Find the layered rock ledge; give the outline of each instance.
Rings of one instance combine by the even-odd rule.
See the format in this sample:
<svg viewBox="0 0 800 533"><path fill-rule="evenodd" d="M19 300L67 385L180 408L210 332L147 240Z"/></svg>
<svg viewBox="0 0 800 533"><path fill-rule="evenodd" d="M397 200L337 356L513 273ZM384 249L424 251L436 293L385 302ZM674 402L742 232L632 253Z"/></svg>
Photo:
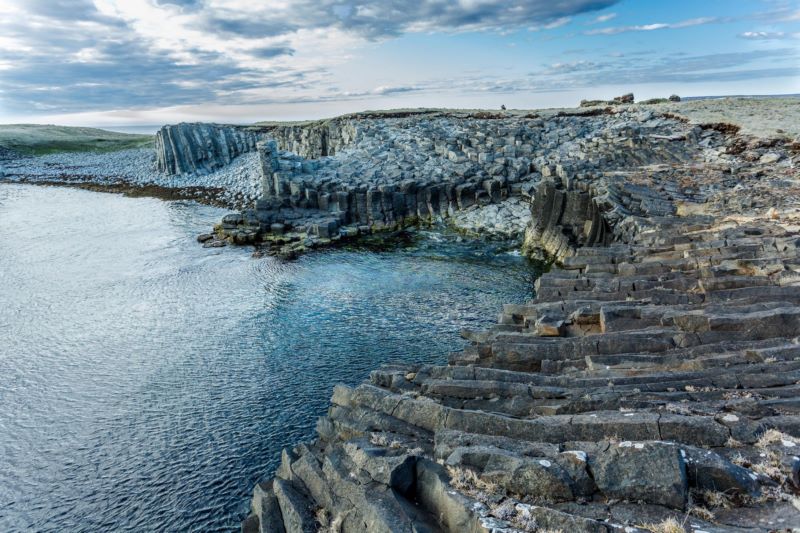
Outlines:
<svg viewBox="0 0 800 533"><path fill-rule="evenodd" d="M375 371L359 387L336 387L328 413L317 422L318 439L284 451L275 478L257 485L243 531L626 531L781 531L800 527L800 405L797 400L800 377L800 193L797 170L798 146L788 141L742 137L729 128L693 126L679 120L655 115L635 120L646 128L613 135L582 134L544 149L542 159L532 158L531 216L524 249L556 259L558 265L536 282L536 298L525 305L507 305L490 331L464 332L471 345L441 366L390 365ZM602 114L565 121L603 120Z"/></svg>
<svg viewBox="0 0 800 533"><path fill-rule="evenodd" d="M533 113L444 112L440 111L354 115L326 121L295 125L252 126L242 130L257 154L262 196L252 208L226 218L217 229L217 239L241 244L260 243L275 253L298 252L345 238L416 224L444 221L466 232L520 240L529 220L528 210L519 208L532 201L532 190L542 179L589 179L612 171L625 172L647 165L670 165L685 161L702 161L705 150L724 150L725 135L643 107L629 107ZM226 126L196 125L197 134L185 132L190 124L163 128L159 135L159 161L181 161L181 169L224 165L228 156L241 148ZM181 138L183 143L165 143L165 138ZM217 159L210 155L229 143Z"/></svg>

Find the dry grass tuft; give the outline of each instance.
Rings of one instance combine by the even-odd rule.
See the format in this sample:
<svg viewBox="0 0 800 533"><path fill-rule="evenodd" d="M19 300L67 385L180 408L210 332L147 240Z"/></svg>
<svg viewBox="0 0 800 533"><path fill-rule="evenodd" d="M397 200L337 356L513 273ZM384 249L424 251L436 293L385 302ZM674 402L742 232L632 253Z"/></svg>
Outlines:
<svg viewBox="0 0 800 533"><path fill-rule="evenodd" d="M318 533L341 533L344 520L346 514L338 514L332 519L328 525L322 525L318 531Z"/></svg>
<svg viewBox="0 0 800 533"><path fill-rule="evenodd" d="M715 514L711 511L705 507L701 506L694 505L689 508L689 514L697 517L706 521L711 521L715 518Z"/></svg>
<svg viewBox="0 0 800 533"><path fill-rule="evenodd" d="M729 437L725 444L726 448L739 448L743 447L743 443L737 440L732 437Z"/></svg>
<svg viewBox="0 0 800 533"><path fill-rule="evenodd" d="M450 485L457 489L465 492L471 495L476 495L481 492L490 494L498 492L498 486L494 483L483 480L472 470L468 468L447 465L447 470L451 477Z"/></svg>
<svg viewBox="0 0 800 533"><path fill-rule="evenodd" d="M322 530L327 530L331 523L328 511L325 508L321 507L315 511L315 517Z"/></svg>
<svg viewBox="0 0 800 533"><path fill-rule="evenodd" d="M370 443L375 445L384 447L388 447L388 439L385 434L375 433L371 433L370 439Z"/></svg>
<svg viewBox="0 0 800 533"><path fill-rule="evenodd" d="M386 434L380 433L371 433L370 439L370 443L378 446L391 448L396 449L403 447L402 443L396 440L389 440Z"/></svg>
<svg viewBox="0 0 800 533"><path fill-rule="evenodd" d="M760 462L750 465L750 469L755 473L764 475L779 483L781 485L783 485L787 479L787 475L783 471L783 467L781 463L781 455L777 452L772 450L768 450Z"/></svg>
<svg viewBox="0 0 800 533"><path fill-rule="evenodd" d="M744 467L746 464L750 464L747 460L742 454L737 452L737 454L731 458L731 462L739 466L740 466Z"/></svg>
<svg viewBox="0 0 800 533"><path fill-rule="evenodd" d="M539 528L534 516L532 515L530 506L525 504L520 503L515 500L508 498L497 504L489 504L490 515L504 521L508 522L513 530L528 532L538 532L543 533L547 532L558 533L563 533L563 530L548 530Z"/></svg>
<svg viewBox="0 0 800 533"><path fill-rule="evenodd" d="M691 494L695 496L706 506L716 509L720 508L727 509L734 507L735 505L730 495L723 492L710 490L704 490L702 491L695 491Z"/></svg>
<svg viewBox="0 0 800 533"><path fill-rule="evenodd" d="M649 523L651 524L644 524L640 527L654 533L685 533L685 529L678 521L673 518L669 518L657 524Z"/></svg>
<svg viewBox="0 0 800 533"><path fill-rule="evenodd" d="M775 444L783 444L784 442L788 442L797 445L796 439L775 429L771 429L762 434L756 443L755 446L763 449Z"/></svg>

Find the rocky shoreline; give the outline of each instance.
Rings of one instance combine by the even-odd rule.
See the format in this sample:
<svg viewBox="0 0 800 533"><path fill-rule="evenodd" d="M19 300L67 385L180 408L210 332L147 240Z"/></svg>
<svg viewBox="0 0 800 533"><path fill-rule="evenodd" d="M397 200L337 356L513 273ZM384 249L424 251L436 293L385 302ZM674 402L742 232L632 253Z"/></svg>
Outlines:
<svg viewBox="0 0 800 533"><path fill-rule="evenodd" d="M463 332L472 345L440 366L391 365L375 371L358 388L336 387L328 413L318 421L318 439L285 451L275 478L257 485L243 531L707 531L788 531L800 526L800 412L796 398L800 372L800 291L800 191L798 146L792 139L746 137L724 124L698 126L670 115L644 114L629 118L604 112L575 119L574 138L560 136L531 167L530 213L523 250L556 260L559 266L537 280L535 299L526 305L507 305L490 331ZM582 131L582 121L598 120Z"/></svg>
<svg viewBox="0 0 800 533"><path fill-rule="evenodd" d="M251 512L242 526L244 532L319 531L517 531L656 532L787 531L800 528L800 313L800 143L785 116L780 128L726 122L726 113L746 121L752 104L770 116L797 115L797 102L782 100L706 105L680 102L600 105L571 110L508 112L424 110L366 113L301 124L222 125L186 124L163 127L156 138L156 155L130 152L104 161L85 154L3 162L6 174L17 179L137 183L177 188L218 186L229 205L244 209L223 219L203 245L256 244L262 253L291 257L310 249L412 226L444 223L468 235L516 240L525 254L558 265L537 281L534 301L505 307L491 330L462 333L472 343L445 365L415 366L400 363L375 370L362 386L335 388L328 413L318 421L318 439L284 451L276 477L255 487ZM698 109L715 121L696 121L689 112Z"/></svg>
<svg viewBox="0 0 800 533"><path fill-rule="evenodd" d="M363 235L421 223L448 222L466 233L521 240L530 215L525 207L531 201L533 187L543 179L583 175L650 164L668 164L700 157L701 152L721 142L719 135L703 135L703 129L670 115L655 113L647 107L627 106L619 108L574 109L534 113L445 112L433 111L372 113L298 125L257 126L237 129L233 126L181 124L162 128L156 138L160 166L170 173L183 169L203 173L226 167L232 154L258 154L262 195L251 208L225 218L216 229L216 243L259 244L263 252L290 257L312 248Z"/></svg>

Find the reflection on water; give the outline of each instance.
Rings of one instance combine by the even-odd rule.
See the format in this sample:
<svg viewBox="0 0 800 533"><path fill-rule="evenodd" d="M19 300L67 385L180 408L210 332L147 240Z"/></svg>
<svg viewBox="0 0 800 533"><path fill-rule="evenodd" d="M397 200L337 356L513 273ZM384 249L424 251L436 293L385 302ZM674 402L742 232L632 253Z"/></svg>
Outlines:
<svg viewBox="0 0 800 533"><path fill-rule="evenodd" d="M530 266L509 254L487 257L461 244L422 245L389 252L334 251L306 256L292 263L250 258L249 249L202 249L193 238L220 218L222 211L188 202L167 202L69 189L0 184L0 227L4 240L0 254L0 531L232 531L239 527L253 483L273 472L282 447L312 438L315 418L324 413L335 382L358 383L383 361L441 362L449 351L460 348L459 328L484 325L503 303L526 300L530 292Z"/></svg>

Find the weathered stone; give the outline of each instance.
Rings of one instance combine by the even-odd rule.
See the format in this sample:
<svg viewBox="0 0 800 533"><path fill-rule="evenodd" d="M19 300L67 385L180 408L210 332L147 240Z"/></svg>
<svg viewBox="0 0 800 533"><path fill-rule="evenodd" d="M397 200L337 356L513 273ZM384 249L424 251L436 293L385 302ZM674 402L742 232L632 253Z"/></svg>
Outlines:
<svg viewBox="0 0 800 533"><path fill-rule="evenodd" d="M623 441L612 445L605 451L590 457L589 466L593 478L599 490L609 497L657 504L679 509L685 508L688 491L688 484L685 464L678 448L673 444L650 441L644 442Z"/></svg>
<svg viewBox="0 0 800 533"><path fill-rule="evenodd" d="M317 531L317 524L314 516L312 503L304 496L297 491L288 481L281 479L275 479L273 486L278 503L280 507L283 523L287 533L312 533Z"/></svg>
<svg viewBox="0 0 800 533"><path fill-rule="evenodd" d="M249 527L260 533L283 533L284 529L283 520L278 502L273 489L274 481L258 483L255 487L251 504L252 515L256 520L249 520Z"/></svg>
<svg viewBox="0 0 800 533"><path fill-rule="evenodd" d="M727 125L696 126L658 112L665 103L649 102L647 109L632 105L583 110L585 114L485 123L458 122L465 135L457 134L452 116L426 126L437 132L426 144L414 119L398 123L412 131L404 134L392 123L359 122L352 146L337 146L340 161L322 162L313 172L344 171L324 186L313 185L320 206L347 189L346 218L336 219L368 234L384 225L445 216L501 226L501 212L514 204L505 197L533 198L524 250L557 261L559 266L537 279L535 300L504 307L496 327L464 334L471 345L449 357L449 366L392 364L371 374L369 385L335 390L328 416L319 421L317 451L332 498L319 492L319 473L305 464L305 447L286 455L277 475L289 478L349 531L424 528L436 521L432 529L467 531L548 528L581 531L637 530L637 526L685 516L689 488L698 490L694 504L718 491L732 496L736 506L747 497L775 498L762 484L791 493L800 475L800 462L787 452L800 432L798 321L798 235L789 213L800 206L791 194L775 194L767 176L777 168L792 180L797 172L786 160L797 156L778 141L743 138ZM713 510L724 527L744 529L775 515L761 510L785 504L759 501L744 509ZM297 182L307 192L316 178L306 168L292 173L286 154L279 154L278 165L287 183ZM392 144L385 161L360 167L358 151L373 145L372 157L386 152L367 140L372 134ZM747 469L768 457L783 469L771 479ZM719 527L691 516L692 528L716 532ZM424 161L404 152L406 146L425 154ZM521 505L522 496L542 502L542 506ZM364 175L345 188L346 175ZM760 158L773 151L781 156L775 161Z"/></svg>
<svg viewBox="0 0 800 533"><path fill-rule="evenodd" d="M683 445L681 452L685 462L689 485L700 489L731 494L739 493L756 496L760 493L757 481L757 477L753 472L734 464L712 451Z"/></svg>

